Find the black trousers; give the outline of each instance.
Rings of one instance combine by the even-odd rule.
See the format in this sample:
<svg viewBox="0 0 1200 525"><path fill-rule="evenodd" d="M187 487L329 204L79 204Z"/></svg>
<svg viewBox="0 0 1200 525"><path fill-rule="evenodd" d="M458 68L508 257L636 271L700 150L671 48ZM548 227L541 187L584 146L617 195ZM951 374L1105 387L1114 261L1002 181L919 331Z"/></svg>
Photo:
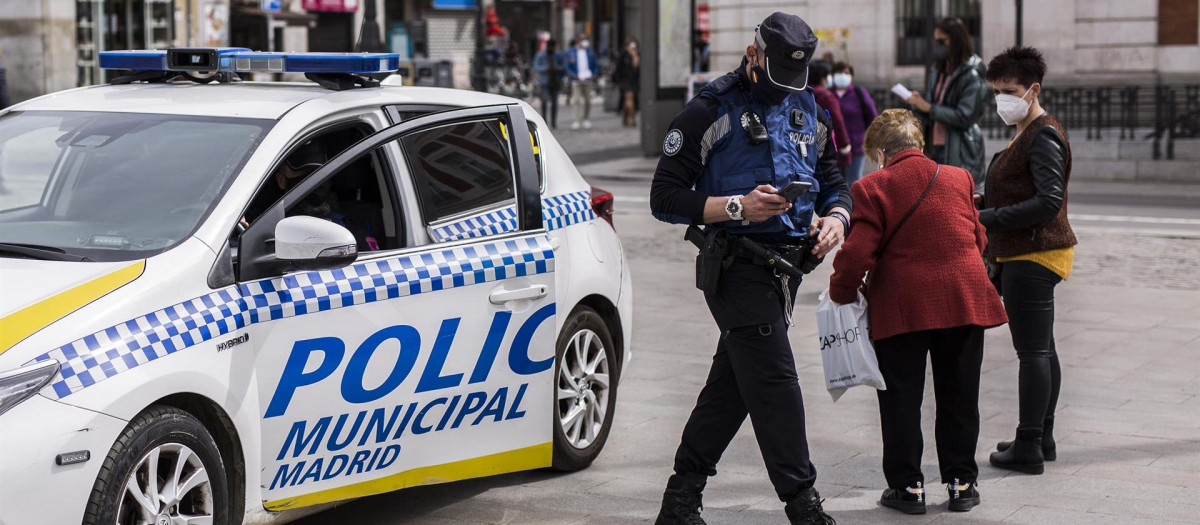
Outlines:
<svg viewBox="0 0 1200 525"><path fill-rule="evenodd" d="M677 474L696 473L714 476L719 459L749 414L769 476L780 499L787 502L815 482L816 470L809 458L802 395L788 338L782 282L767 268L735 261L725 272L721 293L706 295L706 300L716 323L722 332L707 381L684 429L681 442L676 454L674 468ZM799 283L794 280L789 283L789 297L794 297Z"/></svg>
<svg viewBox="0 0 1200 525"><path fill-rule="evenodd" d="M880 370L885 380L886 390L877 391L883 442L883 468L889 488L902 489L924 481L921 466L923 439L921 428L921 409L925 379L926 354L932 365L936 404L935 437L941 477L944 483L956 478L964 483L977 481L978 471L975 456L981 419L978 406L984 329L978 326L962 326L953 328L907 333L874 342Z"/></svg>
<svg viewBox="0 0 1200 525"><path fill-rule="evenodd" d="M543 117L550 125L553 129L557 127L558 100L560 89L551 89L546 86L542 86L541 93L541 113ZM550 112L547 112L548 106Z"/></svg>
<svg viewBox="0 0 1200 525"><path fill-rule="evenodd" d="M1053 335L1054 313L1054 288L1062 280L1058 275L1037 263L1026 261L1003 262L1001 273L1003 298L1009 319L1009 327L1019 362L1019 417L1018 430L1026 435L1041 436L1046 419L1053 418L1061 386L1061 370Z"/></svg>

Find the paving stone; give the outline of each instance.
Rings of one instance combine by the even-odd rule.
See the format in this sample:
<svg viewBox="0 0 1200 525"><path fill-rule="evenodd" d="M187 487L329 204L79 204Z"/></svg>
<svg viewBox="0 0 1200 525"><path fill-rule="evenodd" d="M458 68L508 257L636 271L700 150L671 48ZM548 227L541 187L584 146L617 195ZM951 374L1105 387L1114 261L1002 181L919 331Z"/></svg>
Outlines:
<svg viewBox="0 0 1200 525"><path fill-rule="evenodd" d="M1075 475L1081 477L1120 480L1134 484L1153 485L1169 487L1185 487L1200 488L1200 470L1182 470L1153 467L1139 467L1094 463L1079 470Z"/></svg>
<svg viewBox="0 0 1200 525"><path fill-rule="evenodd" d="M1059 525L1162 525L1168 523L1188 523L1186 522L1171 522L1158 520L1131 518L1123 515L1053 509L1033 506L1024 506L1005 519L1005 523L1040 525L1050 524Z"/></svg>

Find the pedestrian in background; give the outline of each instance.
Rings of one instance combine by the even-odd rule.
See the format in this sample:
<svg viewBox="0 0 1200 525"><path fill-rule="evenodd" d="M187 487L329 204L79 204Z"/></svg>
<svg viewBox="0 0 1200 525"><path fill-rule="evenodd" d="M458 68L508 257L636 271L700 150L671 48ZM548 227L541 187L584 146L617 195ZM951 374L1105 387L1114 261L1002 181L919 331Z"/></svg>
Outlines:
<svg viewBox="0 0 1200 525"><path fill-rule="evenodd" d="M636 126L637 104L637 97L640 75L640 58L637 40L630 36L619 57L613 80L620 90L621 96L621 105L622 125L632 127Z"/></svg>
<svg viewBox="0 0 1200 525"><path fill-rule="evenodd" d="M878 115L876 106L866 89L853 83L854 68L846 62L839 62L833 66L833 91L837 96L851 146L851 162L843 171L847 184L851 185L861 178L866 156L863 148L863 144L867 128Z"/></svg>
<svg viewBox="0 0 1200 525"><path fill-rule="evenodd" d="M877 390L883 443L883 469L888 485L879 504L910 514L926 513L925 483L921 467L923 448L921 413L927 356L931 360L936 403L935 433L941 481L948 485L949 511L968 511L978 504L976 450L980 425L978 402L985 329L1005 323L1004 307L990 283L982 257L987 238L973 202L974 180L966 170L934 162L921 153L925 142L919 121L909 110L895 109L884 111L865 132L865 149L881 169L852 187L852 229L835 260L829 288L830 299L840 304L854 303L865 275L870 275L865 292L869 315L870 334L887 390Z"/></svg>
<svg viewBox="0 0 1200 525"><path fill-rule="evenodd" d="M927 78L926 95L914 92L907 101L924 115L926 131L926 153L937 162L964 168L972 174L978 191L982 191L984 164L984 139L978 123L982 116L987 98L989 94L985 85L985 67L981 58L974 54L972 41L964 23L959 18L945 18L936 25L934 31L935 46L934 53L935 62L932 75Z"/></svg>
<svg viewBox="0 0 1200 525"><path fill-rule="evenodd" d="M8 107L11 103L8 90L6 76L6 69L3 62L3 50L0 46L0 110Z"/></svg>
<svg viewBox="0 0 1200 525"><path fill-rule="evenodd" d="M831 79L832 64L824 61L814 61L809 64L808 82L814 93L815 99L819 106L829 114L833 125L833 138L838 152L838 166L843 170L850 165L852 150L846 125L837 96L828 89L827 85Z"/></svg>
<svg viewBox="0 0 1200 525"><path fill-rule="evenodd" d="M574 107L572 129L579 129L581 125L586 129L591 129L590 115L591 99L594 88L594 78L598 72L597 59L586 34L578 38L577 44L572 46L568 51L566 57L566 64L568 73L572 81L572 95Z"/></svg>
<svg viewBox="0 0 1200 525"><path fill-rule="evenodd" d="M541 111L543 118L547 120L552 128L557 128L558 101L565 75L565 61L563 55L558 49L558 42L554 39L549 39L546 44L545 49L536 55L533 63L533 67L538 76L539 83L541 90Z"/></svg>
<svg viewBox="0 0 1200 525"><path fill-rule="evenodd" d="M6 70L3 63L3 50L0 46L0 110L2 110L10 105L9 93L8 92L6 76ZM0 195L5 195L12 192L4 186L3 173L0 173Z"/></svg>
<svg viewBox="0 0 1200 525"><path fill-rule="evenodd" d="M994 258L999 285L1010 320L1010 331L1019 362L1018 396L1019 418L1015 441L999 443L989 462L995 466L1038 475L1044 471L1044 461L1057 459L1053 434L1055 410L1061 386L1061 371L1053 334L1055 285L1070 276L1077 240L1068 221L1067 190L1071 169L1071 152L1067 135L1061 124L1041 107L1038 99L1047 65L1038 49L1026 47L1012 47L991 60L987 77L996 96L997 111L1005 124L1016 126L1016 135L1007 148L996 155L989 166L980 219L987 229L990 243L988 255Z"/></svg>

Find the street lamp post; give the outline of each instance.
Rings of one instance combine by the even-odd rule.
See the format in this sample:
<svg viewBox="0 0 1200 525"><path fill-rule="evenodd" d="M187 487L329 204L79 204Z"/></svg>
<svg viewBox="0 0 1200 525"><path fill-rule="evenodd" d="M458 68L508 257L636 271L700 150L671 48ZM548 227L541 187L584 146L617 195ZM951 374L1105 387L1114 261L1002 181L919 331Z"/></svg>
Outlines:
<svg viewBox="0 0 1200 525"><path fill-rule="evenodd" d="M1015 0L1016 19L1015 26L1016 33L1015 38L1015 46L1022 46L1023 21L1023 0Z"/></svg>
<svg viewBox="0 0 1200 525"><path fill-rule="evenodd" d="M485 2L481 0L478 4L476 26L476 36L474 50L474 56L471 68L471 84L473 90L481 92L486 91L486 76L484 66L484 54L486 34L486 9Z"/></svg>
<svg viewBox="0 0 1200 525"><path fill-rule="evenodd" d="M362 52L380 52L384 51L384 47L379 30L377 19L377 8L375 0L366 0L364 7L364 14L360 31L358 47L357 51Z"/></svg>

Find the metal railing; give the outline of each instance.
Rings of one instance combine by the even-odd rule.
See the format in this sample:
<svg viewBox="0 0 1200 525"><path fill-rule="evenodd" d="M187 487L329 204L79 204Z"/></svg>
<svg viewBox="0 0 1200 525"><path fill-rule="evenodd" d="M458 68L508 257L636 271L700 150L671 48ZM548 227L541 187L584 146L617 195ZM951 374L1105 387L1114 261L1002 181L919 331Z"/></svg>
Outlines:
<svg viewBox="0 0 1200 525"><path fill-rule="evenodd" d="M1151 84L1118 86L1075 86L1043 89L1040 96L1043 107L1052 113L1075 138L1082 137L1087 140L1153 140L1153 159L1174 159L1175 140L1200 138L1200 85L1186 84ZM1011 139L1013 128L1005 125L996 113L995 99L989 96L980 124L987 139ZM908 104L886 89L869 89L870 94L880 110L891 108L907 108Z"/></svg>

